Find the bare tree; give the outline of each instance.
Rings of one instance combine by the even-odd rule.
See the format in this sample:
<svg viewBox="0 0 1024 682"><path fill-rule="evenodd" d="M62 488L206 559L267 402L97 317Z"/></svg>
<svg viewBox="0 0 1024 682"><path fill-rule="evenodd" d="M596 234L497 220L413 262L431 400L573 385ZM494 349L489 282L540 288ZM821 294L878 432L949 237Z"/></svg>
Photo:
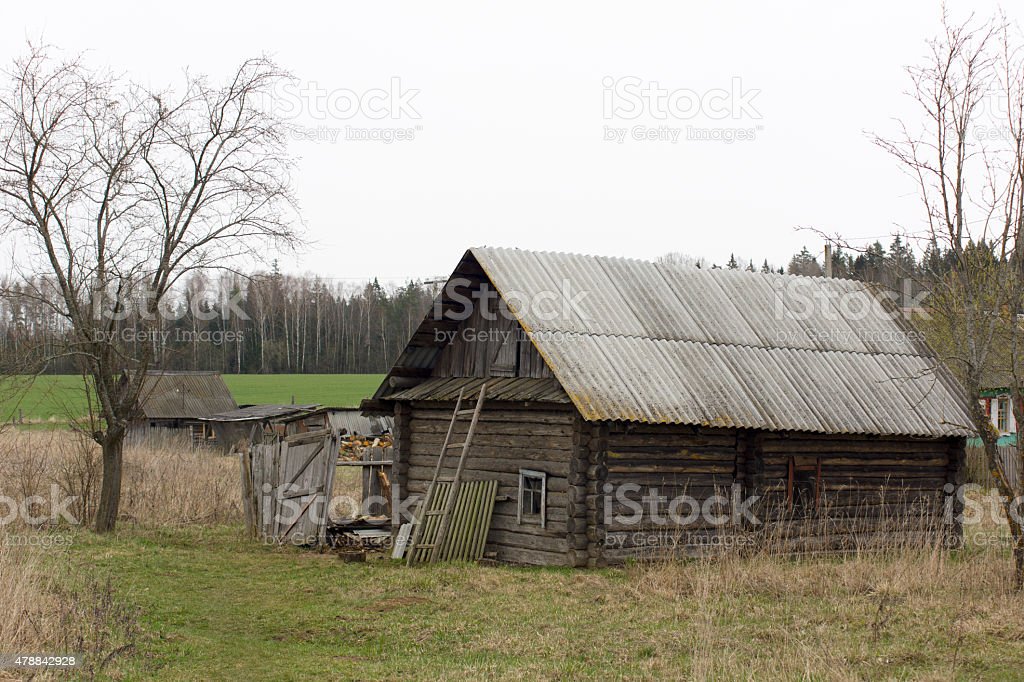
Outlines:
<svg viewBox="0 0 1024 682"><path fill-rule="evenodd" d="M1024 287L1024 146L1024 65L1021 58L1020 38L1001 17L979 22L972 17L959 25L944 14L942 35L930 41L927 56L922 65L908 68L911 84L909 92L922 114L920 125L901 121L898 135L875 137L876 144L894 157L916 184L923 209L924 230L905 234L909 239L943 251L950 262L949 271L929 280L930 340L945 357L970 395L971 428L979 434L993 478L997 481L1011 531L1017 588L1024 586L1024 532L1013 502L1021 496L1022 486L1006 477L998 452L997 435L978 398L993 376L1009 376L1018 426L1017 458L1024 452L1021 370L1021 321Z"/></svg>
<svg viewBox="0 0 1024 682"><path fill-rule="evenodd" d="M709 267L707 261L702 257L695 257L679 252L670 252L658 257L655 261L660 264L680 267L705 268Z"/></svg>
<svg viewBox="0 0 1024 682"><path fill-rule="evenodd" d="M0 212L3 230L15 237L18 278L40 304L51 306L69 329L56 353L73 358L89 385L90 410L87 422L80 424L103 449L103 480L95 528L101 532L115 528L120 496L122 449L129 421L136 415L146 370L151 369L162 323L161 310L177 282L187 273L212 268L230 268L240 257L256 255L271 242L283 247L293 243L295 219L286 126L266 108L270 89L285 75L271 62L263 58L245 61L224 85L213 85L205 78L186 74L183 90L156 91L83 65L80 59L61 60L52 56L52 50L33 47L6 72L6 91L0 99ZM37 353L32 359L37 370L54 358L54 353Z"/></svg>

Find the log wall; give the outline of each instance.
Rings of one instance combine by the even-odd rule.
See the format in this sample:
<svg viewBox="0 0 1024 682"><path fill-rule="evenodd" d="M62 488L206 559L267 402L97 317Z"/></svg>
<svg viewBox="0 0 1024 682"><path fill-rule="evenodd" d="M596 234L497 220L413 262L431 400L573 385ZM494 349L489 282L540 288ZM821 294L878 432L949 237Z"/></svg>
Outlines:
<svg viewBox="0 0 1024 682"><path fill-rule="evenodd" d="M944 515L949 494L948 484L958 485L962 479L964 439L933 439L861 436L761 433L755 437L758 458L749 461L746 474L754 491L760 496L758 516L770 522L795 515L787 504L790 466L804 470L817 481L818 500L814 512L790 522L787 534L801 537L800 543L810 549L847 548L873 542L900 541L892 534L923 535L944 532L954 543L960 536L960 526L947 524ZM827 529L821 519L828 519Z"/></svg>
<svg viewBox="0 0 1024 682"><path fill-rule="evenodd" d="M907 526L890 522L911 519L932 531L940 527L953 540L960 537L960 527L945 524L942 515L949 496L943 486L962 482L964 440L784 434L685 426L585 422L571 406L550 404L486 402L464 475L467 480L499 480L498 499L487 547L500 561L543 565L604 566L634 558L700 555L739 543L783 538L793 550L840 549L861 545L873 536L891 539L894 533L912 534ZM454 407L451 403L417 402L395 405L394 481L398 499L425 494ZM521 468L544 471L547 475L546 527L517 521L518 473ZM790 461L804 472L811 471L820 483L818 506L804 514L795 514L788 502ZM715 523L701 516L681 528L671 522L670 503L684 495L703 505L714 495L722 496L712 510L723 518ZM735 504L752 495L759 499L751 508L762 524L751 524L732 514ZM676 507L677 517L686 515L690 507ZM469 422L460 423L456 437L463 435Z"/></svg>
<svg viewBox="0 0 1024 682"><path fill-rule="evenodd" d="M698 519L681 527L671 521L670 510L677 518L689 515L691 506L671 506L673 501L689 497L702 506L714 495L722 495L728 500L737 477L737 464L742 442L739 431L726 429L709 430L691 426L624 424L618 423L608 428L604 474L606 491L602 497L603 527L599 532L603 551L595 564L617 563L630 558L668 554L692 555L702 553L702 546L720 532L715 526ZM728 501L720 510L729 514Z"/></svg>
<svg viewBox="0 0 1024 682"><path fill-rule="evenodd" d="M577 450L580 446L576 412L568 405L485 402L463 473L463 480L498 480L498 497L485 552L493 552L499 561L544 565L570 565L576 561L570 553L570 497L577 500L578 492L574 489L570 495L570 479L580 482ZM432 477L454 406L449 403L414 402L396 412L396 475L402 486L403 495L423 496ZM545 528L536 523L517 521L518 489L520 468L546 472L547 507ZM453 476L459 451L454 449L447 457L441 476ZM470 420L459 420L453 439L458 443L465 436ZM574 542L577 529L585 531L575 520L572 525ZM578 505L574 502L571 508L576 513Z"/></svg>

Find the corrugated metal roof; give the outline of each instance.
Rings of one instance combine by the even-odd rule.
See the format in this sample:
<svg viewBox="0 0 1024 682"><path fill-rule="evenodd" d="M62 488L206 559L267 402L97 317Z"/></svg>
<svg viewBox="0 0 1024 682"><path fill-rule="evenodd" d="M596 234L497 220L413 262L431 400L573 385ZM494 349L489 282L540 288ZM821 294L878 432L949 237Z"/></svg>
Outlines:
<svg viewBox="0 0 1024 682"><path fill-rule="evenodd" d="M339 431L343 430L348 434L357 434L362 436L377 435L393 431L394 425L394 420L392 416L382 415L373 415L363 416L358 408L329 408L327 413L332 429Z"/></svg>
<svg viewBox="0 0 1024 682"><path fill-rule="evenodd" d="M388 400L421 400L452 401L456 400L461 389L465 397L475 396L484 382L488 384L487 399L502 401L533 401L571 403L569 397L556 379L516 378L460 378L440 377L427 380L411 388L398 390L387 396Z"/></svg>
<svg viewBox="0 0 1024 682"><path fill-rule="evenodd" d="M478 247L470 251L515 314L576 407L589 420L620 420L819 432L934 436L969 435L969 421L961 389L912 328L864 284L849 280L770 275L737 271L681 268L634 260Z"/></svg>
<svg viewBox="0 0 1024 682"><path fill-rule="evenodd" d="M145 417L151 419L195 419L235 409L237 405L220 374L215 372L167 372L151 371L146 374L140 396L140 408Z"/></svg>

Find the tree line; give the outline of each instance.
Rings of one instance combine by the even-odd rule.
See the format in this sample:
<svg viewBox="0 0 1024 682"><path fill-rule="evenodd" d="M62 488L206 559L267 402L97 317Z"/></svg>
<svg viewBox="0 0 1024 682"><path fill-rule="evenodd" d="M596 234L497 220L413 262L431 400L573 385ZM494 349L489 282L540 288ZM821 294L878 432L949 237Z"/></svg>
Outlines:
<svg viewBox="0 0 1024 682"><path fill-rule="evenodd" d="M118 341L128 346L147 346L153 357L153 366L167 370L210 370L225 373L385 373L421 321L436 293L436 285L416 281L385 287L375 280L356 287L314 276L282 274L275 266L271 271L244 276L230 273L213 278L201 273L191 275L142 333L131 315L117 324ZM63 352L70 323L40 298L51 289L44 280L0 282L0 356L26 373L77 373L74 356ZM107 314L115 308L112 299L98 306Z"/></svg>
<svg viewBox="0 0 1024 682"><path fill-rule="evenodd" d="M386 373L428 310L440 284L413 280L383 286L377 279L356 286L311 275L285 275L274 265L270 270L246 275L229 273L213 277L204 273L193 273L165 305L154 325L133 339L137 327L129 317L119 324L120 341L149 347L155 366L168 370L208 370L226 373ZM44 300L53 287L40 278L34 281L7 281L0 286L0 356L22 364L25 372L76 373L75 357L60 352L70 328L51 301ZM949 255L933 244L918 254L900 237L895 237L887 249L878 241L856 252L837 248L832 252L833 276L873 282L903 295L919 293L930 277L939 276L949 268ZM760 267L750 260L744 265L733 255L724 266L674 252L657 260L685 267L734 269L821 277L824 264L805 247L792 256L785 268L763 261Z"/></svg>

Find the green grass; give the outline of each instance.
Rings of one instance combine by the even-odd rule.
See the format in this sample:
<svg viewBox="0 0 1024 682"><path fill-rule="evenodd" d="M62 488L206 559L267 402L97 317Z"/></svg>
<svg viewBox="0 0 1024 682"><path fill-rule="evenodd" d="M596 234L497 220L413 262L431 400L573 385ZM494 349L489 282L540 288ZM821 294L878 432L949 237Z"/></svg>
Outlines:
<svg viewBox="0 0 1024 682"><path fill-rule="evenodd" d="M290 549L269 548L243 540L240 528L120 533L109 538L80 533L70 554L74 570L114 574L121 596L141 609L144 636L135 656L119 667L130 677L164 680L436 679L440 677L514 676L520 671L569 676L611 668L617 660L647 657L641 646L614 651L586 647L580 638L597 628L606 639L616 628L629 626L625 615L605 624L596 623L575 597L574 585L592 578L566 570L436 566L410 570L387 561L347 564L332 556ZM601 578L608 585L623 578L610 571ZM508 647L509 640L535 645Z"/></svg>
<svg viewBox="0 0 1024 682"><path fill-rule="evenodd" d="M367 374L283 374L279 375L224 375L224 379L239 404L280 403L314 403L339 407L355 407L362 399L371 396L383 379L383 375ZM21 410L25 419L35 422L66 422L68 415L83 416L88 412L86 394L80 377L72 375L44 375L30 382L27 378L17 378L0 381L0 420L7 422Z"/></svg>
<svg viewBox="0 0 1024 682"><path fill-rule="evenodd" d="M21 411L26 420L41 421L66 421L68 414L83 416L88 412L85 388L81 377L76 375L49 375L32 379L28 377L16 377L0 380L0 419L8 422Z"/></svg>
<svg viewBox="0 0 1024 682"><path fill-rule="evenodd" d="M133 652L109 672L130 679L184 680L419 679L752 679L1016 679L1024 659L1020 598L1000 591L990 576L1006 569L1005 556L957 568L934 565L930 559L769 561L595 571L455 565L408 568L383 560L360 564L342 562L331 555L268 547L244 540L237 526L210 529L124 530L104 538L78 531L68 555L58 560L75 574L112 575L119 598L139 610L143 632Z"/></svg>

